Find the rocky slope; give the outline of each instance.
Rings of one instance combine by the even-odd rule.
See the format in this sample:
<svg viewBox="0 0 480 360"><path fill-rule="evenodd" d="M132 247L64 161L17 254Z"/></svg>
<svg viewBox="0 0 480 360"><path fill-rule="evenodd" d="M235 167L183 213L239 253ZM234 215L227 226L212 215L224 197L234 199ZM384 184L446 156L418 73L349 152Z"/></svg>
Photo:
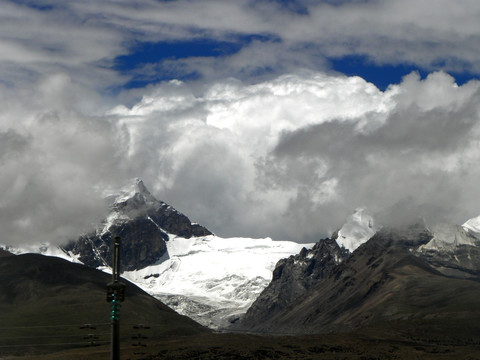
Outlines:
<svg viewBox="0 0 480 360"><path fill-rule="evenodd" d="M382 229L350 255L346 254L337 264L329 262L330 266L318 265L326 270L312 282L308 272L298 278L304 266L300 260L305 258L306 251L290 259L293 268L285 267L286 259L279 262L275 271L277 275L249 310L237 328L252 331L276 333L314 333L351 330L384 322L394 322L407 324L433 322L440 326L465 320L471 326L473 319L480 319L480 282L464 277L468 264L452 257L456 263L447 259L441 265L456 269L461 276L453 277L439 271L434 266L445 256L431 252L427 255L421 250L426 248L441 254L447 254L446 247L432 249L432 241L438 241L445 232L440 232L437 227L436 233L419 223L403 229ZM338 259L338 249L331 239L323 239L316 246L324 249L323 258ZM310 288L301 287L301 291L290 298L281 293L299 289L293 282L302 284L310 281ZM449 248L457 253L467 246L474 248L474 244L460 244ZM449 235L449 243L454 243Z"/></svg>
<svg viewBox="0 0 480 360"><path fill-rule="evenodd" d="M315 285L324 278L329 276L336 267L350 255L349 251L344 248L340 248L335 240L327 238L319 241L311 250L303 248L300 253L281 260L276 264L271 282L251 306L242 322L248 323L252 321L256 323L261 323L270 319L286 309L304 295Z"/></svg>

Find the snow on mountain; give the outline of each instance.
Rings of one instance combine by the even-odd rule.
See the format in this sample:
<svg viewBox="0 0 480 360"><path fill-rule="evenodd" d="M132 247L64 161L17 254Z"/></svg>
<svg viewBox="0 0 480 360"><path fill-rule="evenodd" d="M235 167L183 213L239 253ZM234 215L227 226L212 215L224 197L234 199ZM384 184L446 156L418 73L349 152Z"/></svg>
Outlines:
<svg viewBox="0 0 480 360"><path fill-rule="evenodd" d="M24 254L29 253L34 253L41 254L47 256L52 256L61 258L70 261L70 262L81 263L81 262L76 255L65 251L59 247L55 245L51 245L50 243L43 243L41 244L32 244L15 247L7 245L0 245L0 248L4 249L16 255Z"/></svg>
<svg viewBox="0 0 480 360"><path fill-rule="evenodd" d="M312 244L300 244L288 241L274 241L270 238L262 239L240 238L221 238L214 235L202 237L193 237L189 239L171 236L167 244L167 255L156 264L139 270L122 273L124 277L135 283L179 312L190 317L203 324L215 328L222 328L245 312L264 288L270 283L274 267L278 260L299 252L301 248Z"/></svg>
<svg viewBox="0 0 480 360"><path fill-rule="evenodd" d="M441 223L437 223L427 226L428 230L432 233L433 237L427 244L421 246L421 250L430 250L445 251L452 250L459 246L464 245L476 246L477 240L469 231L468 227L443 222Z"/></svg>
<svg viewBox="0 0 480 360"><path fill-rule="evenodd" d="M480 216L470 219L461 226L446 222L438 222L424 225L432 235L432 239L426 244L419 247L418 251L451 251L461 245L478 246L480 239ZM352 215L348 217L345 223L338 231L335 238L338 244L352 252L372 237L381 228L367 212L365 208L358 208Z"/></svg>
<svg viewBox="0 0 480 360"><path fill-rule="evenodd" d="M135 283L180 313L188 316L207 326L217 328L226 326L230 320L245 312L250 305L271 280L274 267L278 260L297 253L305 246L313 245L284 241L274 241L270 238L262 239L238 238L221 238L214 235L207 229L198 224L191 222L186 216L167 204L155 198L147 189L140 179L136 179L122 189L105 195L110 207L110 212L97 228L62 247L47 244L8 249L17 254L31 252L60 257L108 272L110 271L112 240L114 234L122 238L121 256L122 267L125 271L122 276Z"/></svg>
<svg viewBox="0 0 480 360"><path fill-rule="evenodd" d="M339 246L349 250L351 252L355 251L358 247L369 240L380 228L379 226L375 224L374 219L367 212L365 208L357 208L352 215L348 217L344 225L338 230L336 240Z"/></svg>
<svg viewBox="0 0 480 360"><path fill-rule="evenodd" d="M470 219L463 224L462 227L471 233L479 234L480 236L480 216Z"/></svg>

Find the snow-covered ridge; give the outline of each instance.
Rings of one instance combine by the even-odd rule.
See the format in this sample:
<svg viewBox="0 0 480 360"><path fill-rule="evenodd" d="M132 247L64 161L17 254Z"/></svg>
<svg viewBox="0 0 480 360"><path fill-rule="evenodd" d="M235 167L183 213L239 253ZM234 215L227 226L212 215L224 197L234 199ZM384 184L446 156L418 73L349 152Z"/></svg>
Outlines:
<svg viewBox="0 0 480 360"><path fill-rule="evenodd" d="M420 246L419 251L425 250L430 251L453 251L456 247L464 245L473 246L478 246L480 243L480 216L467 221L461 226L446 222L438 222L425 225L433 237L427 244ZM369 240L381 227L364 208L357 208L353 214L348 217L344 225L338 230L336 240L339 246L346 248L351 252L355 251L358 247Z"/></svg>
<svg viewBox="0 0 480 360"><path fill-rule="evenodd" d="M426 244L420 247L419 250L448 251L453 250L459 246L465 245L472 246L477 246L479 241L478 236L479 231L475 231L473 226L475 218L466 222L465 224L461 226L445 222L432 224L427 226L428 229L433 236L433 238Z"/></svg>
<svg viewBox="0 0 480 360"><path fill-rule="evenodd" d="M36 244L24 245L16 247L9 245L0 245L0 248L7 250L13 254L18 255L30 253L41 254L47 256L52 256L57 257L76 263L82 263L75 254L66 251L57 245L55 245L48 243L43 243L41 244Z"/></svg>
<svg viewBox="0 0 480 360"><path fill-rule="evenodd" d="M479 235L476 236L480 236L480 221L480 216L467 220L462 226L463 228L471 233L475 234L479 234Z"/></svg>
<svg viewBox="0 0 480 360"><path fill-rule="evenodd" d="M336 240L338 245L347 249L351 252L355 251L358 247L369 240L380 228L375 222L372 216L368 214L367 210L363 208L357 208L352 215L347 218L345 223L338 231Z"/></svg>

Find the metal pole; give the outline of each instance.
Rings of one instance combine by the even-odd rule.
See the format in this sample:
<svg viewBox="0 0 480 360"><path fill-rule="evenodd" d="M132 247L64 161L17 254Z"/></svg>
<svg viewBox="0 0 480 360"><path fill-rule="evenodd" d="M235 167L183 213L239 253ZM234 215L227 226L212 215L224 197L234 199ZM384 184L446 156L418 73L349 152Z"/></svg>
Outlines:
<svg viewBox="0 0 480 360"><path fill-rule="evenodd" d="M120 347L119 334L120 336L119 327L119 321L117 318L113 318L115 319L112 319L111 328L111 360L120 360ZM116 300L112 301L112 312L116 311L115 306L119 306L115 303L115 301Z"/></svg>
<svg viewBox="0 0 480 360"><path fill-rule="evenodd" d="M111 360L120 360L120 323L119 316L120 302L124 300L125 284L119 281L120 277L120 238L115 236L114 242L112 276L112 283L107 284L107 301L111 302Z"/></svg>
<svg viewBox="0 0 480 360"><path fill-rule="evenodd" d="M120 237L116 236L114 240L113 268L112 277L113 282L118 282L120 278Z"/></svg>

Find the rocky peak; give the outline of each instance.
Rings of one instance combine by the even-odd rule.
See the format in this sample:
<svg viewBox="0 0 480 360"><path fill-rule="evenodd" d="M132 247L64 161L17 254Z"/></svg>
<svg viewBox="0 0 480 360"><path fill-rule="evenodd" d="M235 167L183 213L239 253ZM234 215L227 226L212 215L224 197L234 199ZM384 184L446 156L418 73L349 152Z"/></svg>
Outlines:
<svg viewBox="0 0 480 360"><path fill-rule="evenodd" d="M159 262L167 253L166 241L172 236L187 238L194 236L206 236L212 234L209 230L197 224L193 223L184 215L162 201L157 200L148 190L140 179L136 179L133 184L121 190L118 194L109 196L107 200L110 204L110 212L98 228L90 233L82 236L65 247L65 250L75 256L86 265L94 267L111 266L111 256L112 238L117 235L122 238L122 255L123 270L136 270Z"/></svg>
<svg viewBox="0 0 480 360"><path fill-rule="evenodd" d="M111 204L111 208L126 213L130 211L145 211L149 208L160 204L164 204L163 202L156 199L148 190L141 179L136 178L131 185L120 190L118 194L110 196Z"/></svg>
<svg viewBox="0 0 480 360"><path fill-rule="evenodd" d="M335 267L349 257L349 251L340 247L334 239L327 238L321 240L310 250L303 248L300 253L281 260L277 263L273 273L272 281L256 300L248 311L242 323L245 324L249 323L251 319L255 319L256 324L260 318L270 318L293 303L321 280L329 275Z"/></svg>
<svg viewBox="0 0 480 360"><path fill-rule="evenodd" d="M357 208L346 220L343 226L331 236L335 239L339 246L343 247L351 252L355 251L358 247L370 239L380 228L374 219L367 211L365 208Z"/></svg>

